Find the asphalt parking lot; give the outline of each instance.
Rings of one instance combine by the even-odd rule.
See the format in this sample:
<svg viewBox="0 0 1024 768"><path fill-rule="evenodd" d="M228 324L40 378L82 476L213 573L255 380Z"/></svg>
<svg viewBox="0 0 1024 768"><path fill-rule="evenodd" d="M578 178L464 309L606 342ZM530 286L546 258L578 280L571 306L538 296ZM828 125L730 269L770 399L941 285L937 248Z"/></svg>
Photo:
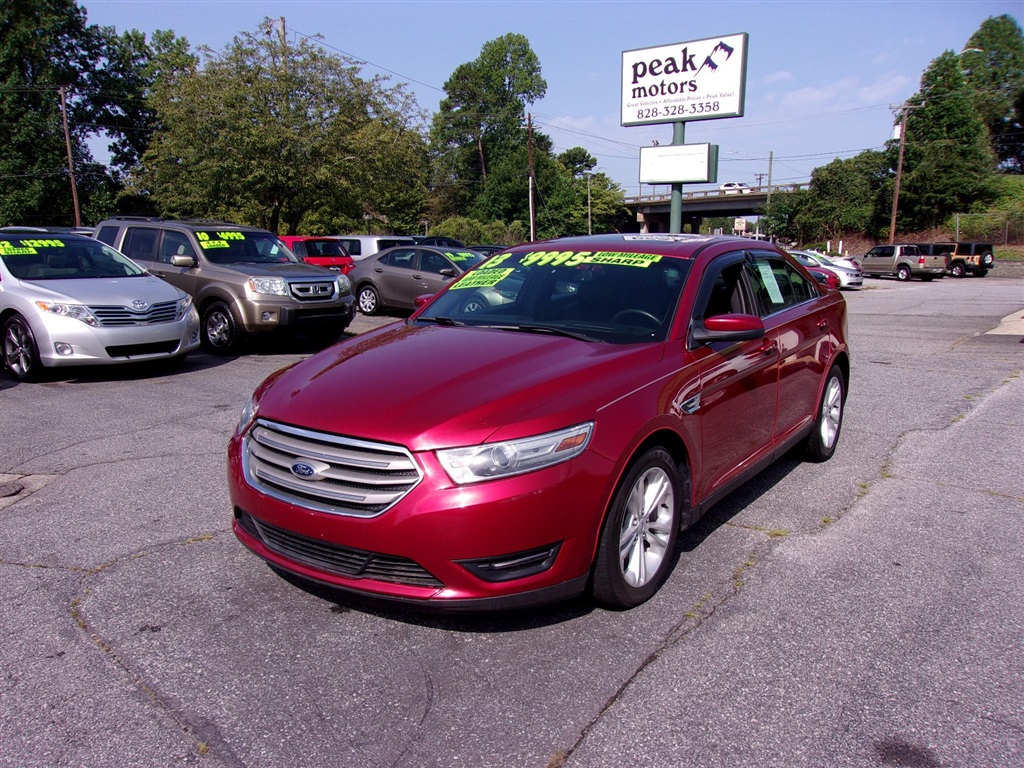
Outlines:
<svg viewBox="0 0 1024 768"><path fill-rule="evenodd" d="M298 589L245 550L232 536L225 476L226 444L245 398L268 373L314 350L286 342L231 360L197 354L176 372L149 368L74 372L28 386L0 377L0 766L624 766L1011 766L1024 764L1024 626L1024 278L997 272L987 278L904 283L870 279L865 290L848 294L853 372L840 446L831 462L818 466L785 459L713 508L681 541L674 573L653 600L629 612L608 612L582 600L521 614L480 617L424 617ZM359 317L352 333L386 321Z"/></svg>

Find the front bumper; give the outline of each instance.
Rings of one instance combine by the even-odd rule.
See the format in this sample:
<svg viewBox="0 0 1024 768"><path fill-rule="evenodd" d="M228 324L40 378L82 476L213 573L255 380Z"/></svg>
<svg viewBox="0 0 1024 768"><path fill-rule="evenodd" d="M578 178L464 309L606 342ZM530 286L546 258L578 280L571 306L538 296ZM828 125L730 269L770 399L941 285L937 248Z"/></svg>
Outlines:
<svg viewBox="0 0 1024 768"><path fill-rule="evenodd" d="M423 480L393 507L372 518L346 516L308 509L266 495L247 484L243 475L239 437L233 438L229 451L229 482L234 511L234 533L245 546L276 567L330 587L370 597L444 611L486 610L539 604L564 599L586 589L607 498L611 463L589 451L567 463L515 477L465 486L454 486L430 453L415 455L424 472Z"/></svg>
<svg viewBox="0 0 1024 768"><path fill-rule="evenodd" d="M200 347L199 318L196 308L192 307L179 321L149 325L113 327L92 327L76 319L43 313L29 319L39 352L40 360L45 367L116 364L173 358L190 352Z"/></svg>

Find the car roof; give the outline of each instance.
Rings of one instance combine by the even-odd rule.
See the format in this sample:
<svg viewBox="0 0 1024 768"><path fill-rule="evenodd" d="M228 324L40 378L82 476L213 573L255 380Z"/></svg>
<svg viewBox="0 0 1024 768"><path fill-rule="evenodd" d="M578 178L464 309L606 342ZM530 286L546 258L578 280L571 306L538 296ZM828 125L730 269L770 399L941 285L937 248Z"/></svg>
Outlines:
<svg viewBox="0 0 1024 768"><path fill-rule="evenodd" d="M663 233L637 234L588 235L533 242L510 247L506 250L513 251L552 249L586 251L607 251L612 250L631 253L651 253L684 257L693 257L710 245L725 246L737 249L756 248L778 251L777 247L764 241L755 241L748 238L718 235L676 234Z"/></svg>
<svg viewBox="0 0 1024 768"><path fill-rule="evenodd" d="M150 225L167 228L178 227L183 229L194 230L217 228L226 228L248 232L270 232L262 228L223 220L209 219L166 219L158 217L130 216L115 216L100 223L107 225L115 224L126 225L130 224L143 225Z"/></svg>

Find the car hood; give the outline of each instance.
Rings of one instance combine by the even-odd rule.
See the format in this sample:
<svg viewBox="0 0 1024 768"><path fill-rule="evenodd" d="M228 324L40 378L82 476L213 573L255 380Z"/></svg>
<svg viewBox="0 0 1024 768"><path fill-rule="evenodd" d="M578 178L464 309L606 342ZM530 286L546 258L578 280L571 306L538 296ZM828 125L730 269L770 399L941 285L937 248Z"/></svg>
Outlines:
<svg viewBox="0 0 1024 768"><path fill-rule="evenodd" d="M35 294L34 298L53 301L81 303L92 306L130 306L133 301L143 301L150 305L161 302L174 301L185 294L164 281L152 275L142 275L133 277L54 279L42 281L20 281L23 290Z"/></svg>
<svg viewBox="0 0 1024 768"><path fill-rule="evenodd" d="M404 445L412 450L431 450L541 433L593 419L601 407L640 386L665 352L661 342L626 346L587 342L545 335L480 328L421 327L395 323L330 348L282 372L264 392L258 392L260 417L301 427L354 437Z"/></svg>
<svg viewBox="0 0 1024 768"><path fill-rule="evenodd" d="M335 279L335 275L320 267L305 263L284 262L278 263L231 262L215 265L218 267L242 273L249 276L266 277L276 276L286 278L322 278Z"/></svg>

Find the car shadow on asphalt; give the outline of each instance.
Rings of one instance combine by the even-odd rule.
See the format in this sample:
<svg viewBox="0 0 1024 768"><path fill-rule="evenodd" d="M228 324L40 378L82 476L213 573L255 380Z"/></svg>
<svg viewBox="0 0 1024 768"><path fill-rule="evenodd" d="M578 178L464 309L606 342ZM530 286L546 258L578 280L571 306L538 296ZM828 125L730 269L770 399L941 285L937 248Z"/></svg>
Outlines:
<svg viewBox="0 0 1024 768"><path fill-rule="evenodd" d="M383 619L449 631L481 634L526 631L567 622L604 609L593 601L588 593L550 605L483 613L443 613L438 609L431 611L426 608L400 606L370 597L339 591L277 568L271 567L277 574L294 586L331 604L330 611L340 614L356 611L371 614ZM799 451L795 450L780 459L709 509L698 523L680 534L670 564L670 574L684 554L692 551L721 527L729 522L765 493L769 492L802 462Z"/></svg>

